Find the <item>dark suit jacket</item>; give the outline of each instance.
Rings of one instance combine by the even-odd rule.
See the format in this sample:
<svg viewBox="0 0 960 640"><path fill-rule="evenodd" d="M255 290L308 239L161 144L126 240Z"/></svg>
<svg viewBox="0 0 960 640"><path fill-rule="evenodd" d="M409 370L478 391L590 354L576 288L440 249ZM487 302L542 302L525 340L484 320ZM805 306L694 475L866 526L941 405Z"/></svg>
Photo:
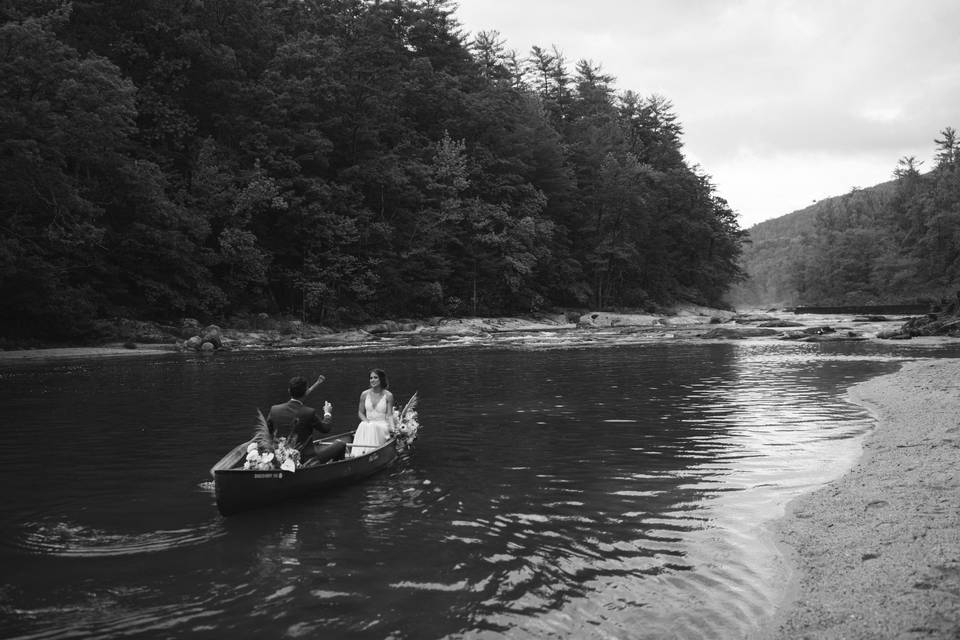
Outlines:
<svg viewBox="0 0 960 640"><path fill-rule="evenodd" d="M304 405L300 400L291 399L285 403L273 405L268 413L267 424L272 436L286 436L291 444L301 449L312 440L313 430L315 429L323 433L330 432L332 418L328 417L320 418L314 408Z"/></svg>

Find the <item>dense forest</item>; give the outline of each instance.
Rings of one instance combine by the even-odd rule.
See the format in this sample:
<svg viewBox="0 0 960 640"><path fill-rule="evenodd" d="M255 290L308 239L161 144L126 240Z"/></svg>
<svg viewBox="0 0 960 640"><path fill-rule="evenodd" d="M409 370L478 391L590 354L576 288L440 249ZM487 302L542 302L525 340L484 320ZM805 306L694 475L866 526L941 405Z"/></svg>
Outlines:
<svg viewBox="0 0 960 640"><path fill-rule="evenodd" d="M954 299L960 287L960 139L953 127L945 127L935 139L935 167L921 174L921 163L914 157L902 157L893 171L893 180L870 188L854 189L846 195L825 199L805 209L751 227L741 261L748 278L731 290L730 301L738 307L757 306L906 304Z"/></svg>
<svg viewBox="0 0 960 640"><path fill-rule="evenodd" d="M94 318L213 318L246 313L288 314L309 321L334 325L382 317L514 314L561 307L648 308L683 300L716 305L738 276L742 234L735 215L701 168L688 165L682 153L682 127L667 98L618 90L599 64L581 60L571 67L561 51L534 46L526 57L508 49L495 31L466 36L447 0L139 0L0 0L0 307L1 335L72 338L87 332Z"/></svg>

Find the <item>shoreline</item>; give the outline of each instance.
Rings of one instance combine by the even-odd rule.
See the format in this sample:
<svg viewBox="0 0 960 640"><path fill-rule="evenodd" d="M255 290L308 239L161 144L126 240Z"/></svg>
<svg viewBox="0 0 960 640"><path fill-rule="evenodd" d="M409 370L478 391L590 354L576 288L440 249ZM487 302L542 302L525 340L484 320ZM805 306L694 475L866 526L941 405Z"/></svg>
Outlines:
<svg viewBox="0 0 960 640"><path fill-rule="evenodd" d="M0 351L0 364L6 363L28 361L51 361L65 359L82 359L108 357L148 356L175 353L179 351L176 347L168 345L143 345L133 349L121 346L104 345L93 347L47 347L31 349Z"/></svg>
<svg viewBox="0 0 960 640"><path fill-rule="evenodd" d="M873 415L877 425L865 439L861 458L844 476L787 504L786 515L772 525L774 536L789 568L790 577L775 613L756 638L767 640L842 638L847 640L885 638L960 638L960 476L957 471L960 456L960 358L909 361L898 371L853 386L847 397Z"/></svg>
<svg viewBox="0 0 960 640"><path fill-rule="evenodd" d="M281 328L258 329L207 327L216 334L217 347L200 350L201 338L187 339L158 334L157 326L143 326L124 338L86 346L51 345L20 349L0 349L0 364L15 362L181 353L213 354L219 351L271 351L282 350L307 352L349 349L378 349L481 346L502 343L533 347L561 344L593 345L680 341L724 341L749 339L817 342L877 340L886 332L903 324L904 319L807 316L798 319L794 314L742 313L688 306L668 315L601 313L584 314L575 322L560 314L499 318L448 318L406 323L386 322L338 331L297 323ZM912 339L916 343L941 340L929 337ZM200 331L193 324L183 335Z"/></svg>

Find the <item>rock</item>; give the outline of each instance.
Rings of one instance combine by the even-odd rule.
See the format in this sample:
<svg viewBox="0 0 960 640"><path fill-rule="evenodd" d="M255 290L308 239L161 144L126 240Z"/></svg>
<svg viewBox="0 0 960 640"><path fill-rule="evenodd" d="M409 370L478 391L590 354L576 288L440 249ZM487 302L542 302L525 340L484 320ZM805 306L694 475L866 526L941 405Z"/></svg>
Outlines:
<svg viewBox="0 0 960 640"><path fill-rule="evenodd" d="M711 323L715 324L732 320L737 316L737 312L722 309L718 309L699 305L687 304L674 306L673 315L682 317L685 316L698 316L704 318L703 323L706 324Z"/></svg>
<svg viewBox="0 0 960 640"><path fill-rule="evenodd" d="M855 332L849 331L848 332L832 334L821 334L805 335L797 340L807 342L828 342L851 341L859 341L866 340L867 338Z"/></svg>
<svg viewBox="0 0 960 640"><path fill-rule="evenodd" d="M810 327L804 330L807 333L813 335L822 335L826 334L835 333L836 330L829 326L821 326L817 327Z"/></svg>
<svg viewBox="0 0 960 640"><path fill-rule="evenodd" d="M427 335L464 336L481 336L486 334L486 327L483 320L473 319L455 319L451 320L445 320L434 326L424 327L420 333Z"/></svg>
<svg viewBox="0 0 960 640"><path fill-rule="evenodd" d="M211 343L215 348L219 349L223 345L222 338L222 333L219 326L212 324L206 327L200 335L200 337L203 343Z"/></svg>
<svg viewBox="0 0 960 640"><path fill-rule="evenodd" d="M658 316L638 314L621 314L601 312L591 312L580 317L577 323L577 328L607 328L623 326L654 326L662 324L662 319Z"/></svg>
<svg viewBox="0 0 960 640"><path fill-rule="evenodd" d="M321 336L299 341L299 345L307 347L312 346L322 346L349 343L361 343L373 340L381 340L368 332L358 329L336 333L332 333Z"/></svg>
<svg viewBox="0 0 960 640"><path fill-rule="evenodd" d="M712 323L713 318L707 316L693 315L683 315L679 316L668 316L660 319L656 324L671 326L688 326L712 324L719 324L723 322L717 317L717 323Z"/></svg>
<svg viewBox="0 0 960 640"><path fill-rule="evenodd" d="M833 328L826 326L822 327L807 327L802 329L786 332L786 336L792 339L798 339L811 336L818 336L832 334L836 332ZM803 326L802 324L798 326Z"/></svg>
<svg viewBox="0 0 960 640"><path fill-rule="evenodd" d="M740 339L754 337L764 337L776 335L780 333L773 329L763 328L750 328L730 327L732 328L719 327L708 331L700 335L701 338L713 339L717 338L730 339Z"/></svg>
<svg viewBox="0 0 960 640"><path fill-rule="evenodd" d="M927 314L927 315L910 318L901 326L899 333L903 334L910 337L919 336L960 336L960 318L950 315Z"/></svg>
<svg viewBox="0 0 960 640"><path fill-rule="evenodd" d="M733 321L738 324L759 323L761 322L780 321L779 319L773 316L762 314L738 314L733 317Z"/></svg>
<svg viewBox="0 0 960 640"><path fill-rule="evenodd" d="M202 343L200 350L203 352L211 352L217 348L212 342L206 341Z"/></svg>
<svg viewBox="0 0 960 640"><path fill-rule="evenodd" d="M378 323L362 326L361 330L365 331L372 334L389 333L394 333L398 331L399 327L398 323L389 320Z"/></svg>
<svg viewBox="0 0 960 640"><path fill-rule="evenodd" d="M888 330L884 331L877 332L877 338L884 339L909 339L912 337L899 330Z"/></svg>
<svg viewBox="0 0 960 640"><path fill-rule="evenodd" d="M202 339L198 336L192 336L184 342L184 347L190 349L195 350L199 350L203 343Z"/></svg>

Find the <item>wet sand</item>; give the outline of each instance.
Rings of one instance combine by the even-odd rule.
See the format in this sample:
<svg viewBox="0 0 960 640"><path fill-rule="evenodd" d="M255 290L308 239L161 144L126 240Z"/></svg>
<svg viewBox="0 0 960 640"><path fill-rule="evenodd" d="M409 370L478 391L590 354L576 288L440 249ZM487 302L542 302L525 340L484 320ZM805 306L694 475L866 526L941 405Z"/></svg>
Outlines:
<svg viewBox="0 0 960 640"><path fill-rule="evenodd" d="M960 398L960 359L911 361L898 372L852 387L849 399L867 408L877 420L876 429L866 437L863 455L851 471L834 482L789 504L786 517L775 526L780 545L793 567L789 589L773 621L759 638L798 639L960 638Z"/></svg>

